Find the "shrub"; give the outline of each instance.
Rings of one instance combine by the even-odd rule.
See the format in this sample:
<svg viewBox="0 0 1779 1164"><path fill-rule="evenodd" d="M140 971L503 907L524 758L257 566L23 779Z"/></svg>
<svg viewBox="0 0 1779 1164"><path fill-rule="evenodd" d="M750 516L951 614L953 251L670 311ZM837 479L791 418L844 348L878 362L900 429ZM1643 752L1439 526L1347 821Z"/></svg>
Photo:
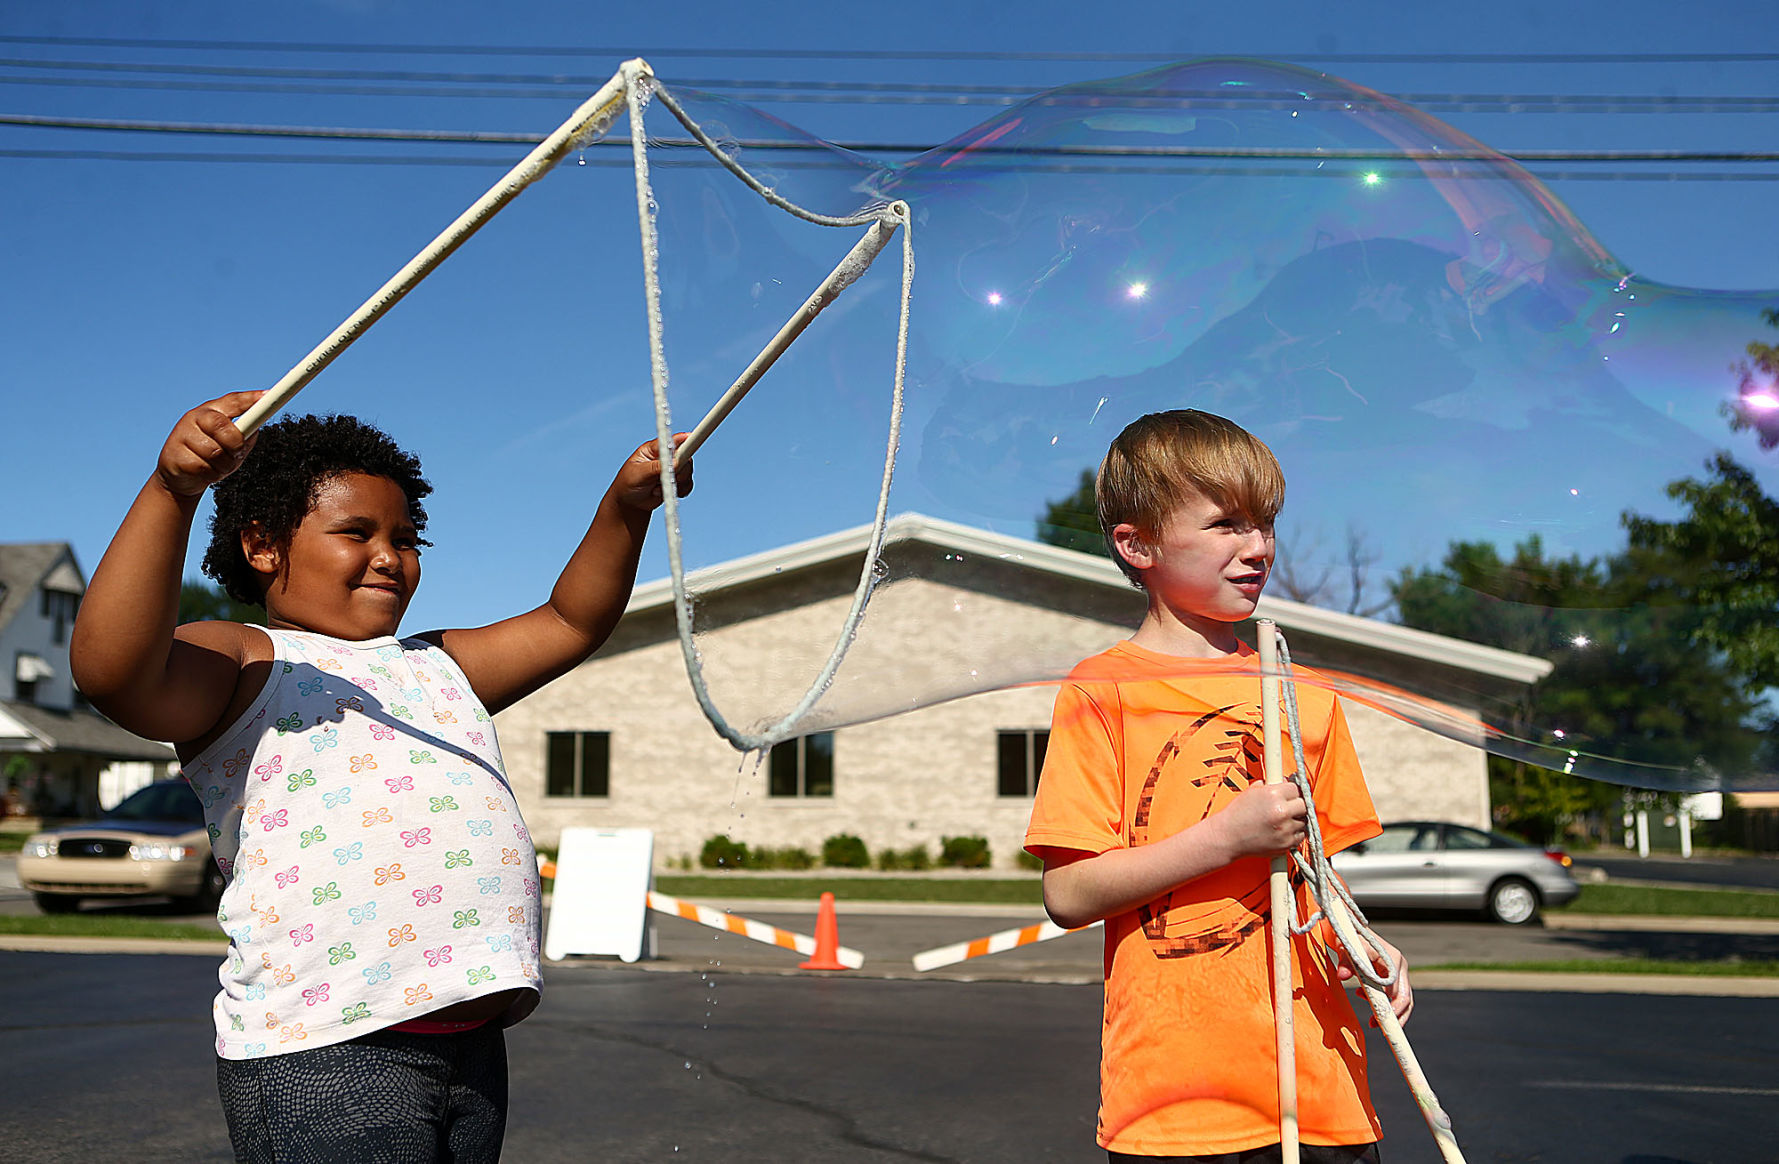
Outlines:
<svg viewBox="0 0 1779 1164"><path fill-rule="evenodd" d="M870 858L866 845L859 837L844 833L831 836L824 841L822 851L823 866L841 868L870 868Z"/></svg>
<svg viewBox="0 0 1779 1164"><path fill-rule="evenodd" d="M981 836L964 836L960 837L943 837L941 841L940 865L969 869L989 868L992 858L987 839Z"/></svg>
<svg viewBox="0 0 1779 1164"><path fill-rule="evenodd" d="M901 870L919 871L929 869L933 863L930 852L923 843L904 850L885 848L879 852L876 861L878 869L886 871Z"/></svg>
<svg viewBox="0 0 1779 1164"><path fill-rule="evenodd" d="M726 834L718 834L707 839L702 848L698 863L706 869L738 869L747 867L751 861L747 844L734 841Z"/></svg>
<svg viewBox="0 0 1779 1164"><path fill-rule="evenodd" d="M1044 866L1042 860L1036 855L1022 849L1016 855L1016 864L1021 870L1036 871L1042 871Z"/></svg>
<svg viewBox="0 0 1779 1164"><path fill-rule="evenodd" d="M750 867L762 869L807 870L815 866L815 858L807 849L793 846L780 848L764 848L756 851L750 855Z"/></svg>

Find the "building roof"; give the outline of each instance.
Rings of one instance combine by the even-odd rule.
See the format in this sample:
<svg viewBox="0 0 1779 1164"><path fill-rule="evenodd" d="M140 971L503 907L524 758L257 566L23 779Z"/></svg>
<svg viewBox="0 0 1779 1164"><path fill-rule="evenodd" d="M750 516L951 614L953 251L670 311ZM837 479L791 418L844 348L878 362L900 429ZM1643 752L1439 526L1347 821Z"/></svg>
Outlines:
<svg viewBox="0 0 1779 1164"><path fill-rule="evenodd" d="M87 709L59 710L14 700L0 701L0 751L60 752L89 754L112 760L142 760L165 762L175 759L174 749L165 744L147 740L118 726L97 713Z"/></svg>
<svg viewBox="0 0 1779 1164"><path fill-rule="evenodd" d="M70 544L65 542L44 543L0 543L0 630L4 630L25 607L39 585L76 594L84 592L84 582L74 561Z"/></svg>
<svg viewBox="0 0 1779 1164"><path fill-rule="evenodd" d="M1552 671L1552 662L1450 637L1274 597L1262 597L1256 616L1273 620L1288 633L1295 630L1366 649L1434 663L1520 684L1532 684ZM884 544L910 540L954 552L987 556L1046 574L1094 584L1128 594L1130 583L1110 559L913 513L903 513L889 521ZM706 594L754 583L863 554L869 545L871 526L861 526L711 566L688 576L689 587ZM635 588L626 613L641 612L671 605L671 579L658 579Z"/></svg>

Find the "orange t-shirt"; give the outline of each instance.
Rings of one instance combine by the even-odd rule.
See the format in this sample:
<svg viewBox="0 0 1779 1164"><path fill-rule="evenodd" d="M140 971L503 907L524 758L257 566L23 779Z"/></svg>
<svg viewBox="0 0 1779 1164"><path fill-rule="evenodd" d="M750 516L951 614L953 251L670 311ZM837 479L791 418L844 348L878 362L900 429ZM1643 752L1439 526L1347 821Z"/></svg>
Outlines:
<svg viewBox="0 0 1779 1164"><path fill-rule="evenodd" d="M1277 1064L1268 933L1269 860L1248 857L1186 883L1137 909L1106 919L1099 1143L1110 1150L1141 1155L1207 1155L1245 1150L1279 1142ZM1060 691L1025 847L1040 856L1056 848L1096 854L1172 836L1218 811L1263 775L1257 656L1250 648L1220 660L1180 659L1123 642L1079 665ZM1369 1101L1362 1029L1321 943L1300 936L1293 941L1294 1022L1300 1137L1307 1144L1363 1144L1377 1140L1380 1128ZM1327 852L1332 853L1380 832L1338 701L1314 674L1298 667L1296 686L1306 760ZM1283 757L1287 774L1295 767L1288 739Z"/></svg>

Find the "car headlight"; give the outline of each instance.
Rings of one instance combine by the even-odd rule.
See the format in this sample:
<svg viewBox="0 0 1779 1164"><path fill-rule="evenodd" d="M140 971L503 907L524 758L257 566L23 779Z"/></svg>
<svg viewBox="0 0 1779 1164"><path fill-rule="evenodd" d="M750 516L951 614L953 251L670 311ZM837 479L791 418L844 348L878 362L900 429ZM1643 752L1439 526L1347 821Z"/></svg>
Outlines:
<svg viewBox="0 0 1779 1164"><path fill-rule="evenodd" d="M187 858L193 851L189 846L153 842L133 844L129 852L131 859L139 861L181 861Z"/></svg>
<svg viewBox="0 0 1779 1164"><path fill-rule="evenodd" d="M34 858L48 858L55 857L58 852L57 838L51 836L34 836L27 839L22 848L22 853L26 856Z"/></svg>

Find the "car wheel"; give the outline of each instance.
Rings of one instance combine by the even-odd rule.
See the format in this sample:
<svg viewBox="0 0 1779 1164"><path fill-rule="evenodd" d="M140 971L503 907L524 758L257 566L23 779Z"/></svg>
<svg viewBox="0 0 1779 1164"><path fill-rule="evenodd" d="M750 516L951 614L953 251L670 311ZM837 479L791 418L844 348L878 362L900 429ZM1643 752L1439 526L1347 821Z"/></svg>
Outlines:
<svg viewBox="0 0 1779 1164"><path fill-rule="evenodd" d="M213 858L206 862L205 871L198 891L189 897L182 899L182 903L195 911L214 912L227 885L227 879L221 872Z"/></svg>
<svg viewBox="0 0 1779 1164"><path fill-rule="evenodd" d="M1510 925L1522 925L1532 922L1538 917L1540 905L1539 893L1532 884L1520 878L1505 878L1491 887L1486 908L1487 915L1494 921Z"/></svg>
<svg viewBox="0 0 1779 1164"><path fill-rule="evenodd" d="M62 914L74 912L79 908L81 899L77 896L38 892L33 894L34 900L40 911L46 914Z"/></svg>

